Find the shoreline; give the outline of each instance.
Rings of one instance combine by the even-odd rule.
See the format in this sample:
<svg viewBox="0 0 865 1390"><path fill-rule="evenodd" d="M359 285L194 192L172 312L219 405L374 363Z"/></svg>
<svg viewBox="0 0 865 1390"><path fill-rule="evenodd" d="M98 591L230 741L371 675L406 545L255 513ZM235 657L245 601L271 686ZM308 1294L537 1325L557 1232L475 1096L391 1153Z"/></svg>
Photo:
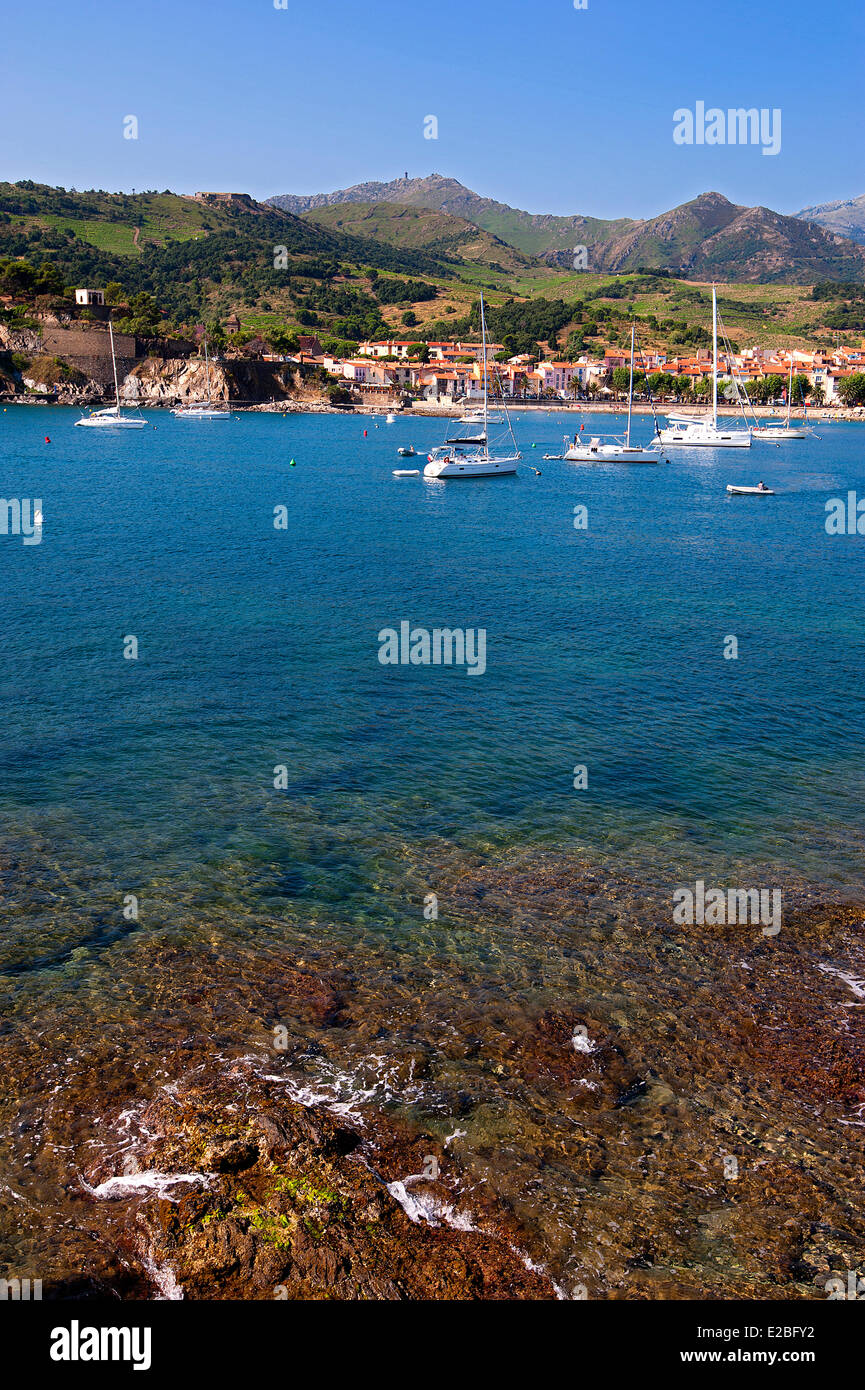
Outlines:
<svg viewBox="0 0 865 1390"><path fill-rule="evenodd" d="M467 409L477 409L477 403L463 403L458 406L424 405L402 408L394 404L345 406L334 406L326 402L266 401L221 401L230 414L317 414L367 418L381 418L388 413L394 413L398 419L437 419L460 418ZM506 404L509 414L623 416L627 414L627 403L518 402ZM807 422L865 423L865 407L837 407L825 406L808 410ZM5 400L0 396L0 410L11 406L62 408L77 410L100 409L114 401L107 397L101 401L77 402L27 398ZM647 403L634 403L632 415L666 418L671 414L692 414L696 419L706 414L705 408L689 404L652 409ZM170 412L176 407L170 402L121 401L121 408ZM752 412L755 419L778 419L783 416L783 407L756 406ZM742 419L742 411L731 407L718 407L718 417ZM801 415L794 414L790 423L801 423ZM503 407L495 404L491 409L500 411Z"/></svg>

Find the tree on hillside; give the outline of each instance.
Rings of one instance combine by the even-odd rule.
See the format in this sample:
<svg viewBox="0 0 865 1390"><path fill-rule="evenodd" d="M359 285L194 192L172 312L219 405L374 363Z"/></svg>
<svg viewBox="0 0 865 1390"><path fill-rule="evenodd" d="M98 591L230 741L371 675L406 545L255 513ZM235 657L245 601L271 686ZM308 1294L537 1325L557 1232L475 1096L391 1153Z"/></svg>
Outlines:
<svg viewBox="0 0 865 1390"><path fill-rule="evenodd" d="M283 327L279 326L267 331L267 340L275 353L282 354L292 354L296 352L299 346L299 338L297 333Z"/></svg>
<svg viewBox="0 0 865 1390"><path fill-rule="evenodd" d="M865 405L865 373L858 372L840 381L837 388L837 394L844 404L849 407L861 405Z"/></svg>
<svg viewBox="0 0 865 1390"><path fill-rule="evenodd" d="M118 325L122 331L142 337L154 336L157 332L161 319L161 314L154 296L146 291L141 291L130 298L129 305L129 313Z"/></svg>
<svg viewBox="0 0 865 1390"><path fill-rule="evenodd" d="M9 259L0 261L0 292L10 295L21 295L32 293L36 278L36 272L34 268L29 262Z"/></svg>
<svg viewBox="0 0 865 1390"><path fill-rule="evenodd" d="M37 294L50 294L60 296L64 295L66 289L63 276L55 265L46 262L40 265L36 274L34 289Z"/></svg>

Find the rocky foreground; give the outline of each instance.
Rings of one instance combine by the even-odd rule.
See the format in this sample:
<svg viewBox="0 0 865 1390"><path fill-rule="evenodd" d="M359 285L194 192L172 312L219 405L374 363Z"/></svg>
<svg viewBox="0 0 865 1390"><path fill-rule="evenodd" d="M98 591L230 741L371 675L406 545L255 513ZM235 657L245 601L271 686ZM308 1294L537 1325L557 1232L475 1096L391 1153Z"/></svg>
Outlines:
<svg viewBox="0 0 865 1390"><path fill-rule="evenodd" d="M542 856L517 864L456 863L440 882L441 920L424 924L415 953L366 937L354 947L264 922L254 932L204 920L180 937L132 931L124 942L122 979L109 955L80 967L107 1020L94 1031L74 999L49 1027L22 1002L20 1026L0 1037L3 1160L10 1187L0 1186L0 1264L43 1279L45 1297L240 1299L825 1299L826 1281L865 1264L865 968L865 915L860 905L821 905L803 882L786 884L783 928L775 937L747 927L673 926L665 893L650 901L644 884L603 867ZM152 1001L127 1012L133 983ZM478 953L495 964L476 982Z"/></svg>
<svg viewBox="0 0 865 1390"><path fill-rule="evenodd" d="M126 1162L127 1173L100 1190L128 1199L152 1184L170 1194L141 1202L123 1236L131 1260L140 1260L163 1295L200 1299L483 1299L556 1297L551 1281L520 1258L502 1221L478 1231L433 1190L448 1186L424 1176L448 1165L446 1157L430 1136L399 1140L373 1151L358 1129L320 1110L286 1102L283 1087L258 1081L244 1088L243 1100L231 1099L234 1088L225 1078L159 1098L141 1117L162 1135L147 1155L148 1169L136 1174L137 1161ZM387 1171L416 1174L388 1184Z"/></svg>

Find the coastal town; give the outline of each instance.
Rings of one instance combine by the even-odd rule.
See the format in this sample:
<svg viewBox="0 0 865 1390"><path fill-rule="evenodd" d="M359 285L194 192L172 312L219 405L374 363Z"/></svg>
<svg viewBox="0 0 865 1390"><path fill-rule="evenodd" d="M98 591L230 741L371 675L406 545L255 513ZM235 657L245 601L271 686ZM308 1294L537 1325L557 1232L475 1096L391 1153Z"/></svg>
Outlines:
<svg viewBox="0 0 865 1390"><path fill-rule="evenodd" d="M326 370L367 391L371 386L394 394L408 386L423 401L457 404L483 395L483 355L480 343L427 343L429 361L421 363L411 357L418 344L403 340L360 343L356 357L345 360L317 350L315 339L309 344L307 360L317 362ZM505 399L528 402L550 400L560 403L619 395L615 373L629 369L629 354L625 349L607 348L599 361L584 356L571 362L552 357L538 361L526 354L493 363L494 375ZM756 346L741 353L724 355L718 381L732 383L734 377L747 388L780 377L786 383L792 363L793 376L805 378L807 399L816 405L843 403L843 381L865 370L865 348L840 347L829 354L803 351L773 352ZM635 384L642 393L647 389L663 398L699 397L711 375L711 351L702 349L692 355L670 356L655 348L642 349ZM501 344L489 344L490 357L501 358Z"/></svg>
<svg viewBox="0 0 865 1390"><path fill-rule="evenodd" d="M264 335L240 333L241 321L234 312L224 321L221 346L211 347L207 390L227 405L287 408L316 404L333 409L378 408L447 412L482 398L484 386L484 352L480 341L389 338L361 341L344 355L328 349L316 333L297 335L291 351L277 352ZM118 312L107 303L104 288L78 287L73 312L41 311L23 328L0 326L1 399L32 402L95 403L113 385L108 323ZM785 403L789 379L794 381L793 402L815 408L863 408L854 387L865 373L865 346L838 345L830 350L770 349L758 345L719 354L719 396L729 406L744 394L754 405ZM628 390L629 351L611 344L566 361L553 343L538 344L538 352L508 355L502 343L487 344L487 379L496 396L514 405L615 405ZM148 339L114 331L122 399L148 405L177 405L201 392L204 328L186 338ZM675 353L650 345L639 347L635 361L634 396L645 403L698 403L711 393L711 349ZM4 295L1 309L14 310L13 298Z"/></svg>

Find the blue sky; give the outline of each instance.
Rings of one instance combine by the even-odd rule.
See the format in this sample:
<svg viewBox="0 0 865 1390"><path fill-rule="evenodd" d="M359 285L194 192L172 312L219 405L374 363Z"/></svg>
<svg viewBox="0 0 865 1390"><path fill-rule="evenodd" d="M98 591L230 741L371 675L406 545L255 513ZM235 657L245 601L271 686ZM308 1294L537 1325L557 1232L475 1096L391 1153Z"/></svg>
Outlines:
<svg viewBox="0 0 865 1390"><path fill-rule="evenodd" d="M273 0L45 0L37 6L16 6L4 16L0 79L12 142L4 142L0 177L87 188L229 189L254 194L327 191L365 180L443 172L483 194L535 212L582 213L604 217L654 215L712 188L739 203L762 203L783 212L865 191L859 147L865 19L862 0L730 0L716 6L645 0L590 0L582 11L570 0L328 0L287 0L287 9L276 9ZM701 100L708 106L782 109L782 152L772 157L751 146L678 146L672 141L673 111ZM139 139L123 139L123 117L138 116ZM424 140L424 117L438 117L439 139Z"/></svg>

